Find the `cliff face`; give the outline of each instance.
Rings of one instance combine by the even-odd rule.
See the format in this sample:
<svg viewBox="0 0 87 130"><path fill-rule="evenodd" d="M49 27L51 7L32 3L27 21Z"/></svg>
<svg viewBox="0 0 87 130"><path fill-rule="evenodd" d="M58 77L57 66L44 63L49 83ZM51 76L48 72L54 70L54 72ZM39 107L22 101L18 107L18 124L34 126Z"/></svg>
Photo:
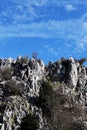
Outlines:
<svg viewBox="0 0 87 130"><path fill-rule="evenodd" d="M0 126L1 124L1 130L11 130L15 129L15 130L20 128L21 119L28 114L32 112L32 113L36 112L34 113L39 116L40 120L40 124L39 126L41 129L43 121L42 118L42 111L34 105L37 96L38 97L39 95L40 83L43 78L44 74L44 63L40 60L30 59L30 61L27 57L25 58L19 57L16 61L10 58L11 59L1 59L0 62L0 107L1 111L0 115L1 119Z"/></svg>
<svg viewBox="0 0 87 130"><path fill-rule="evenodd" d="M41 130L46 122L44 118L43 117L42 109L36 105L37 101L39 97L39 93L41 86L42 81L47 81L51 83L51 84L55 86L53 87L54 91L58 88L56 87L59 82L61 84L62 92L62 93L68 97L69 97L70 101L68 102L73 102L71 101L72 99L75 104L81 104L86 110L87 102L87 68L81 64L78 60L72 59L74 58L66 59L62 58L62 59L53 63L51 61L46 67L43 62L44 61L33 59L29 59L26 57L18 57L17 60L9 59L0 59L0 129L3 130L19 130L20 128L21 122L23 118L24 117L29 114L33 113L39 117L39 125L38 129ZM70 103L71 105L72 107L72 103ZM86 125L86 121L84 121L85 123ZM85 117L86 119L86 114Z"/></svg>
<svg viewBox="0 0 87 130"><path fill-rule="evenodd" d="M53 82L58 83L56 82L61 82L61 83L66 85L67 86L66 90L63 84L63 90L69 91L68 90L74 93L77 97L80 103L82 103L85 107L87 104L87 68L81 64L80 63L79 61L72 58L69 59L61 59L61 60L54 63L50 62L48 66L47 65L48 74L48 78L49 76L52 81Z"/></svg>

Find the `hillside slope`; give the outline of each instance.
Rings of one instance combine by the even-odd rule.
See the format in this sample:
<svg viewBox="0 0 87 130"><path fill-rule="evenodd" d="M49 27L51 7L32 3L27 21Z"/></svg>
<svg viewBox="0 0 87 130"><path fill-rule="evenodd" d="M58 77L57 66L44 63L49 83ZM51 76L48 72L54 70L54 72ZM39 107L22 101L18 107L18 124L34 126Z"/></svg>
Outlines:
<svg viewBox="0 0 87 130"><path fill-rule="evenodd" d="M49 61L49 64L45 66L45 65L42 60L34 59L35 58L29 59L27 58L29 57L19 57L15 60L10 58L8 59L0 59L0 129L3 130L23 130L21 129L28 130L86 130L87 128L87 116L86 112L87 108L87 68L81 64L86 60L77 60L72 58L66 59L62 58L62 59L53 63Z"/></svg>

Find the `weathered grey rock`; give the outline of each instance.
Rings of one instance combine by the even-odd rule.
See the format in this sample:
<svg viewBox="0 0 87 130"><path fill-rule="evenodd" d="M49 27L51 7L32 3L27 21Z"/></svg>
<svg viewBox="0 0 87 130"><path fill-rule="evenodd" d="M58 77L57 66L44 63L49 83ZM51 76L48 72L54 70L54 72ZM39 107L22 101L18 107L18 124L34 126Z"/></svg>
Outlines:
<svg viewBox="0 0 87 130"><path fill-rule="evenodd" d="M78 79L78 75L77 68L75 61L73 58L68 59L70 60L70 66L69 79L69 86L72 86L70 87L76 88L77 83Z"/></svg>
<svg viewBox="0 0 87 130"><path fill-rule="evenodd" d="M29 110L29 105L28 101L19 96L11 96L8 101L7 104L7 106L4 112L3 119L3 123L1 129L2 130L11 130L15 129L16 130L19 126L20 128L21 119L25 116L26 116L27 113L29 113L30 108Z"/></svg>
<svg viewBox="0 0 87 130"><path fill-rule="evenodd" d="M35 101L36 99L39 95L40 83L44 76L44 70L45 66L43 62L44 61L33 59L33 58L29 60L29 59L21 57L17 57L19 58L16 60L11 59L13 58L5 59L1 59L0 62L0 68L2 72L1 74L0 89L0 101L1 101L0 105L2 105L4 99L4 103L6 104L6 107L2 114L3 114L3 122L1 122L1 130L17 130L20 126L22 118L28 114L29 114L30 110L33 113L37 113L35 114L39 116L39 125L40 129L42 128L43 124L42 110L41 109L36 107L35 105ZM10 95L12 91L13 92L14 91L17 90L17 93L21 92L21 95ZM6 73L8 73L8 70L11 71L11 75L10 78L5 76L9 76ZM10 87L6 88L7 85L5 84L9 83L8 86ZM5 73L5 75L3 75L3 73L4 71ZM9 96L8 98L4 96ZM2 81L3 78L3 83ZM7 95L6 93L7 90ZM18 89L17 87L18 85ZM15 92L13 93L15 94ZM6 77L3 77L4 76Z"/></svg>
<svg viewBox="0 0 87 130"><path fill-rule="evenodd" d="M77 99L82 105L85 105L87 101L86 96L86 92L84 91L86 87L87 81L87 71L86 67L81 64L80 63L79 61L81 60L77 60L72 58L67 59L63 58L59 61L52 63L51 61L48 66L48 76L49 76L51 81L55 83L55 82L59 82L64 83L67 85L64 86L64 84L63 85L63 90L66 94L66 95L68 94L72 96L72 99L76 100L77 103ZM68 87L64 87L66 86Z"/></svg>
<svg viewBox="0 0 87 130"><path fill-rule="evenodd" d="M67 59L63 58L61 60L54 62L50 62L46 67L43 62L43 61L32 58L33 59L29 59L26 57L18 57L17 61L12 59L13 58L5 59L0 59L0 105L2 105L4 101L4 107L3 112L0 112L0 116L4 117L3 118L2 122L0 122L1 130L17 130L20 126L22 118L31 111L33 113L34 113L39 116L39 130L41 130L44 124L44 120L43 116L42 109L37 107L35 103L36 103L36 101L39 96L39 92L41 85L42 80L48 80L56 85L57 83L61 83L63 94L64 94L68 97L69 101L68 107L72 107L72 103L76 103L77 104L79 103L83 105L83 107L87 105L87 68L81 64L80 64L79 60L76 60L72 58ZM12 93L13 92L13 90L18 92L14 92L14 95L11 95L11 91ZM9 83L8 88L6 88L6 83ZM13 81L13 86L12 84Z"/></svg>

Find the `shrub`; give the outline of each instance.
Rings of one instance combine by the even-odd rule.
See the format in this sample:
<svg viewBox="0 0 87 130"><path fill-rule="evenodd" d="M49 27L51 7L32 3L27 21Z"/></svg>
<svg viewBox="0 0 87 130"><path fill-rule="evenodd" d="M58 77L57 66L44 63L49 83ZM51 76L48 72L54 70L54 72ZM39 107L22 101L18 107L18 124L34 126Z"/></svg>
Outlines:
<svg viewBox="0 0 87 130"><path fill-rule="evenodd" d="M23 87L24 87L22 83L18 84L16 84L16 81L12 80L11 80L7 82L6 83L4 87L4 96L18 95L21 95L23 92Z"/></svg>
<svg viewBox="0 0 87 130"><path fill-rule="evenodd" d="M21 126L20 125L20 130L37 130L39 127L39 117L37 115L33 114L34 115L30 114L28 115L22 119Z"/></svg>
<svg viewBox="0 0 87 130"><path fill-rule="evenodd" d="M4 113L5 107L6 109L6 104L2 102L0 105L0 113Z"/></svg>
<svg viewBox="0 0 87 130"><path fill-rule="evenodd" d="M81 106L77 106L75 105L71 108L65 106L67 105L69 106L68 96L67 98L62 92L60 87L55 91L52 90L52 86L48 85L50 84L46 82L42 84L40 92L40 105L44 113L44 115L46 119L49 130L85 130L85 128L83 128L83 126L82 121L79 120L82 115L82 110ZM48 130L46 129L42 128L44 129L42 130ZM76 123L75 121L76 119Z"/></svg>
<svg viewBox="0 0 87 130"><path fill-rule="evenodd" d="M64 130L86 130L86 129L83 125L82 123L77 121L78 122L73 122Z"/></svg>
<svg viewBox="0 0 87 130"><path fill-rule="evenodd" d="M3 117L6 106L6 105L3 101L0 105L0 123L3 123Z"/></svg>
<svg viewBox="0 0 87 130"><path fill-rule="evenodd" d="M65 95L60 92L59 93L59 89L57 93L57 91L54 93L55 101L54 105L51 109L51 114L50 118L47 119L48 125L50 130L55 130L53 129L58 130L85 130L85 127L84 129L82 121L78 120L80 119L81 116L82 118L82 110L81 106L77 106L75 105L71 107L73 108L69 108L65 107L65 104L69 105L67 104L69 104L68 100Z"/></svg>
<svg viewBox="0 0 87 130"><path fill-rule="evenodd" d="M12 76L13 69L10 67L6 67L4 68L0 68L0 76L1 80L11 80Z"/></svg>
<svg viewBox="0 0 87 130"><path fill-rule="evenodd" d="M28 56L24 56L26 57L17 58L17 63L22 64L28 64L29 59Z"/></svg>

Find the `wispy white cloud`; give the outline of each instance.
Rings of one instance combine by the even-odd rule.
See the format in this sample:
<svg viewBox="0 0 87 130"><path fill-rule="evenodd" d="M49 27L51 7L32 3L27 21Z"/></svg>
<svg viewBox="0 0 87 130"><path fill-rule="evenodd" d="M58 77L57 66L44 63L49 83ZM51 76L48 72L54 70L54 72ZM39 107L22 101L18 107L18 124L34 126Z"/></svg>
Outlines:
<svg viewBox="0 0 87 130"><path fill-rule="evenodd" d="M0 37L37 37L52 38L60 38L73 39L77 40L77 38L81 37L85 34L87 33L87 30L85 30L82 22L74 20L66 21L57 21L53 20L55 21L41 22L37 23L35 22L28 24L17 24L5 25L7 26L0 24Z"/></svg>
<svg viewBox="0 0 87 130"><path fill-rule="evenodd" d="M34 19L40 15L36 9L40 8L39 7L43 9L42 7L54 5L54 7L57 6L63 5L67 11L73 11L77 9L77 4L82 2L81 0L70 1L68 0L51 0L53 1L47 0L20 0L11 0L12 3L13 1L13 6L8 7L0 12L0 19L1 17L0 26L0 37L4 39L6 38L25 37L34 37L49 38L53 38L57 39L59 38L71 40L74 39L75 43L75 46L78 47L83 50L87 44L86 43L87 35L86 37L87 31L87 23L86 18L87 20L87 14L84 14L81 19L64 20L59 21L58 19L54 20L47 20L47 22L43 21L37 22L36 23ZM57 55L57 53L54 48L48 48L50 52L55 53L53 54ZM8 19L7 24L4 24L8 18L9 16L9 18L12 23L11 22L10 24ZM84 1L83 3L87 2L87 1Z"/></svg>
<svg viewBox="0 0 87 130"><path fill-rule="evenodd" d="M69 4L65 5L66 12L67 11L72 11L76 10L76 6L75 8L74 5L70 4Z"/></svg>
<svg viewBox="0 0 87 130"><path fill-rule="evenodd" d="M49 0L42 0L44 1L40 0L31 0L33 1L25 0L26 1L22 0L21 1L19 0L20 1L16 0L11 0L16 4L18 4L23 3L21 4L26 6L27 4L27 6L30 5L40 6L44 6L48 1L49 3ZM53 1L54 0L52 0L52 1Z"/></svg>
<svg viewBox="0 0 87 130"><path fill-rule="evenodd" d="M56 56L58 55L58 52L54 49L56 48L49 48L48 51L49 52Z"/></svg>
<svg viewBox="0 0 87 130"><path fill-rule="evenodd" d="M8 44L7 43L8 40L9 42L9 38L1 38L0 36L0 45L4 46L5 48Z"/></svg>
<svg viewBox="0 0 87 130"><path fill-rule="evenodd" d="M47 44L45 45L43 46L48 49L49 48L49 44Z"/></svg>
<svg viewBox="0 0 87 130"><path fill-rule="evenodd" d="M57 48L55 48L50 45L46 45L44 46L48 53L49 53L55 56L59 56L57 55L59 54Z"/></svg>
<svg viewBox="0 0 87 130"><path fill-rule="evenodd" d="M61 5L65 6L65 8L68 12L69 11L75 10L79 2L80 4L81 0L77 1L79 0L74 0L74 3L73 0L72 1L66 0L50 0L52 1L48 0L20 0L22 1L18 0L8 0L7 4L8 5L8 3L10 3L9 6L6 6L6 8L5 8L3 3L3 8L4 9L0 10L0 19L2 19L4 21L10 22L9 21L9 20L7 21L8 17L12 23L20 23L29 22L33 20L41 15L41 11L39 14L39 7L41 10L41 8L50 6L52 9L52 5L54 7L62 6ZM75 7L73 4L73 3L76 5ZM85 2L84 0L83 4ZM2 7L2 2L1 5Z"/></svg>
<svg viewBox="0 0 87 130"><path fill-rule="evenodd" d="M73 20L63 21L54 20L46 22L43 21L38 23L34 22L33 22L29 24L20 24L16 23L8 25L3 25L1 22L0 27L0 37L3 39L7 38L24 37L33 37L50 38L56 38L56 39L60 38L70 40L72 41L73 39L75 43L74 46L73 50L76 51L75 47L76 48L78 48L76 49L81 51L79 52L81 52L85 50L85 46L87 46L87 35L86 35L87 33L87 29L86 14L83 15L81 19L77 20ZM57 54L55 50L51 48L51 49L48 50L56 55L57 55ZM48 47L49 49L49 46Z"/></svg>
<svg viewBox="0 0 87 130"><path fill-rule="evenodd" d="M85 36L84 36L80 39L78 39L77 43L76 41L76 45L78 49L78 50L83 51L87 50L86 49L87 43L87 35Z"/></svg>

